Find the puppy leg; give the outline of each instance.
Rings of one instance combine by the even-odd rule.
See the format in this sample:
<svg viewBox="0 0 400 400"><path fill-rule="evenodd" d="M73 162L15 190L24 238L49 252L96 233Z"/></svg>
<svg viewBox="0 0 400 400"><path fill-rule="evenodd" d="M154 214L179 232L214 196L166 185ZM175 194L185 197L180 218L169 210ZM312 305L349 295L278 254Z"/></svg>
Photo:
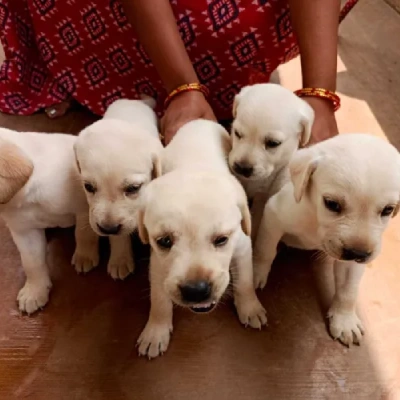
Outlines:
<svg viewBox="0 0 400 400"><path fill-rule="evenodd" d="M90 226L88 216L88 214L79 214L76 218L75 236L76 246L72 260L72 264L78 273L87 273L99 264L99 238Z"/></svg>
<svg viewBox="0 0 400 400"><path fill-rule="evenodd" d="M232 270L234 297L235 306L241 323L246 326L250 325L252 328L261 329L262 326L267 324L266 311L259 301L255 292L253 280L252 250L251 243L251 239L243 233L238 246L237 246L233 255L232 264L231 266Z"/></svg>
<svg viewBox="0 0 400 400"><path fill-rule="evenodd" d="M172 330L173 304L163 286L164 277L155 262L153 257L151 257L150 264L150 278L151 300L151 307L148 321L137 342L139 355L146 356L150 359L161 355L167 350L169 343Z"/></svg>
<svg viewBox="0 0 400 400"><path fill-rule="evenodd" d="M356 303L359 285L365 269L365 266L361 264L337 261L335 261L334 268L336 290L333 301L328 313L329 321L329 329L331 334L334 339L338 339L345 345L349 346L353 343L360 344L364 330L362 323L356 313Z"/></svg>
<svg viewBox="0 0 400 400"><path fill-rule="evenodd" d="M254 248L254 284L255 288L264 288L267 282L270 270L277 253L277 247L283 235L282 231L280 228L280 224L275 215L275 214L267 204L264 210L264 213L260 225Z"/></svg>
<svg viewBox="0 0 400 400"><path fill-rule="evenodd" d="M134 264L133 253L131 243L131 239L129 235L120 235L116 236L109 236L110 244L110 257L107 268L108 274L114 279L125 279L129 274L134 272Z"/></svg>
<svg viewBox="0 0 400 400"><path fill-rule="evenodd" d="M26 281L24 286L19 292L17 299L20 311L30 314L45 306L49 298L49 292L51 288L51 283L48 268L46 264L46 239L44 230L38 229L33 229L24 232L18 231L11 231L13 239L20 253L22 264L26 277Z"/></svg>

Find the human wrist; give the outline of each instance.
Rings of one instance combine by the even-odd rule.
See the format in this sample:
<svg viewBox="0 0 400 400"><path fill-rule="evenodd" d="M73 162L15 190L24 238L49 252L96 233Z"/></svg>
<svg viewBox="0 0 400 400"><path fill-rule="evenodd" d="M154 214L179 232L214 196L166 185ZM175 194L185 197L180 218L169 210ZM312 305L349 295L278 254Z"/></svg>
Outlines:
<svg viewBox="0 0 400 400"><path fill-rule="evenodd" d="M305 100L313 99L317 99L317 101L312 100L307 102L314 104L319 105L319 104L328 105L332 108L333 112L337 111L341 105L341 101L339 96L333 91L329 90L325 88L317 87L306 87L295 91L295 94Z"/></svg>
<svg viewBox="0 0 400 400"><path fill-rule="evenodd" d="M209 93L207 87L197 82L194 82L181 85L171 91L166 98L164 104L164 109L168 108L169 104L177 98L183 97L192 97L192 96L196 97L200 96L206 99Z"/></svg>

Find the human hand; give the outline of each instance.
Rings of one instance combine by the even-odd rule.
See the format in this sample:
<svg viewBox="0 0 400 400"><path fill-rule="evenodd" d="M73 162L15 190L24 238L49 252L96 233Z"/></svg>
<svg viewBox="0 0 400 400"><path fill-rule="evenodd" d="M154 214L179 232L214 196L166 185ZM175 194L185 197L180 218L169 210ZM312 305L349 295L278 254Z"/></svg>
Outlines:
<svg viewBox="0 0 400 400"><path fill-rule="evenodd" d="M198 91L188 91L181 93L172 99L164 115L161 120L161 134L164 139L164 144L167 145L176 133L178 129L188 122L201 118L216 121L216 118L210 106L202 93Z"/></svg>
<svg viewBox="0 0 400 400"><path fill-rule="evenodd" d="M311 138L308 144L314 144L330 138L338 134L338 129L334 111L331 103L324 99L316 97L306 97L302 98L313 108L315 114L315 118L314 123L312 129Z"/></svg>

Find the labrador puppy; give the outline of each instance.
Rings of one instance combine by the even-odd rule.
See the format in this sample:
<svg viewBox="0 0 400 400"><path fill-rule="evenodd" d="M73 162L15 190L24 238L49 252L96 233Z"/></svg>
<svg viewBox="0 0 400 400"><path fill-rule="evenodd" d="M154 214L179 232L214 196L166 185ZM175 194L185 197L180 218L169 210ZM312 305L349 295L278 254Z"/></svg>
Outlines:
<svg viewBox="0 0 400 400"><path fill-rule="evenodd" d="M287 89L279 85L267 83L244 87L235 98L233 108L233 114L234 118L231 135L232 141L232 150L229 155L229 166L244 187L249 198L253 201L252 210L252 235L254 240L266 201L281 189L284 184L289 180L288 163L297 149L307 144L310 138L314 117L313 109L303 100Z"/></svg>
<svg viewBox="0 0 400 400"><path fill-rule="evenodd" d="M363 332L363 326L356 313L356 302L359 285L366 263L371 262L380 252L382 234L390 218L395 216L398 210L400 195L400 157L398 151L384 140L367 134L346 134L338 136L297 152L290 165L291 180L274 196L266 204L255 247L255 287L263 288L266 284L271 265L275 257L278 242L282 241L289 246L310 250L319 250L334 262L334 268L336 291L328 313L330 334L346 345L360 342Z"/></svg>
<svg viewBox="0 0 400 400"><path fill-rule="evenodd" d="M82 183L89 205L89 220L92 228L99 236L108 236L110 241L110 257L107 270L112 279L124 279L134 271L134 264L130 236L137 228L136 220L138 207L143 190L150 181L161 174L159 155L162 149L162 145L158 135L157 122L156 116L148 101L120 99L112 103L106 112L103 119L96 122L85 129L79 135L74 148Z"/></svg>
<svg viewBox="0 0 400 400"><path fill-rule="evenodd" d="M68 227L76 225L76 249L72 261L78 271L92 268L98 264L98 238L90 228L88 221L88 207L84 192L81 187L73 149L76 137L64 134L22 133L0 127L0 215L7 225L21 256L22 265L26 276L26 281L17 298L20 311L30 314L45 306L48 301L51 284L46 258L46 245L45 228Z"/></svg>
<svg viewBox="0 0 400 400"><path fill-rule="evenodd" d="M169 344L172 327L173 303L199 313L205 313L213 310L226 290L232 273L235 306L241 323L258 329L266 324L266 314L256 295L253 283L252 250L250 237L251 224L246 195L239 182L230 173L227 161L230 145L229 135L223 127L213 121L195 120L183 126L162 153L162 167L164 175L148 185L138 219L139 234L143 243L150 243L152 249L150 265L151 306L148 322L138 340L139 354L154 358L166 351Z"/></svg>

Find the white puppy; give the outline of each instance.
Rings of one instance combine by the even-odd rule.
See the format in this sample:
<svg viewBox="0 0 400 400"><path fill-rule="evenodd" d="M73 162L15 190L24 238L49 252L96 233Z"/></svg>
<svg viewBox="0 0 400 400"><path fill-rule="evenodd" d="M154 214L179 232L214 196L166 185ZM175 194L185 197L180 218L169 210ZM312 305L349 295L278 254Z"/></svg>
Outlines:
<svg viewBox="0 0 400 400"><path fill-rule="evenodd" d="M319 250L334 260L334 267L336 291L328 315L330 319L329 328L332 336L347 345L359 342L364 330L355 310L358 289L365 265L377 256L381 247L381 237L390 217L396 215L400 198L400 155L394 147L383 140L368 134L347 134L338 136L297 152L290 165L292 182L287 183L266 205L255 247L255 287L264 287L275 255L278 242L282 241L289 246L311 250Z"/></svg>
<svg viewBox="0 0 400 400"><path fill-rule="evenodd" d="M245 193L239 182L230 173L227 162L227 156L230 149L230 136L223 127L216 123L204 120L195 120L183 126L162 153L162 169L167 173L150 184L146 190L144 204L139 215L139 233L143 243L150 243L152 250L150 265L151 308L148 322L138 341L140 354L151 358L156 357L167 350L172 330L173 303L189 308L198 313L211 311L222 297L229 283L231 270L233 279L234 302L241 322L254 328L261 328L266 322L265 311L257 298L253 284L252 250L249 236L251 222Z"/></svg>
<svg viewBox="0 0 400 400"><path fill-rule="evenodd" d="M229 162L231 169L243 185L249 198L253 201L252 212L253 216L252 225L252 234L254 239L265 202L281 188L289 179L287 167L291 158L299 146L303 146L309 142L314 118L314 112L310 106L288 89L276 84L257 84L250 86L244 87L235 98L233 108L234 120L232 126L232 150L229 155Z"/></svg>
<svg viewBox="0 0 400 400"><path fill-rule="evenodd" d="M77 163L89 205L90 210L89 217L91 226L96 233L102 236L108 236L110 241L110 257L107 269L109 274L115 279L123 279L134 270L134 263L131 245L130 236L137 228L136 215L142 192L145 186L153 179L161 174L159 154L163 147L158 136L157 121L156 115L147 102L136 100L117 100L108 108L103 119L94 123L81 132L75 145L75 150Z"/></svg>
<svg viewBox="0 0 400 400"><path fill-rule="evenodd" d="M79 174L76 166L73 148L76 137L64 134L22 133L0 128L0 213L9 228L15 243L20 253L26 281L18 296L19 309L30 314L46 305L48 301L51 282L46 261L46 245L45 228L76 226L76 249L73 260L78 271L98 265L98 238L89 227L87 202L79 180Z"/></svg>

